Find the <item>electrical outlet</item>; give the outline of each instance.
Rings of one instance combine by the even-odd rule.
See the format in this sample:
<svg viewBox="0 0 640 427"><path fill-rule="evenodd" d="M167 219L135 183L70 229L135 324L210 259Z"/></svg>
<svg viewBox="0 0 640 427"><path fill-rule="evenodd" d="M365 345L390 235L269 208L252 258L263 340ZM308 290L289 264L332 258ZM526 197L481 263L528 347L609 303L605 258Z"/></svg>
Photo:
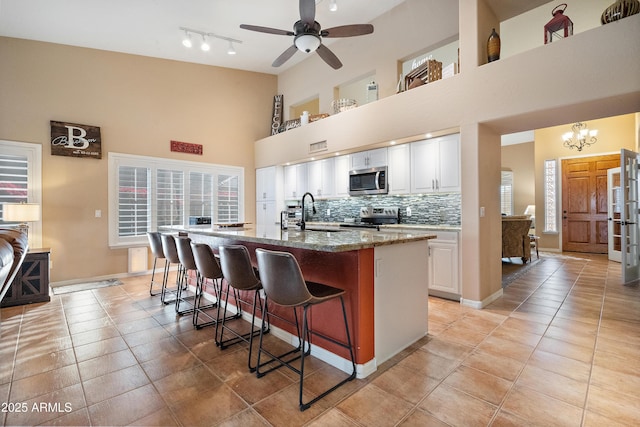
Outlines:
<svg viewBox="0 0 640 427"><path fill-rule="evenodd" d="M407 217L411 217L412 213L411 207L407 207L406 210L406 215Z"/></svg>
<svg viewBox="0 0 640 427"><path fill-rule="evenodd" d="M329 207L326 211L326 215L329 216L330 216L330 212L331 214Z"/></svg>
<svg viewBox="0 0 640 427"><path fill-rule="evenodd" d="M485 215L485 207L480 207L480 217L484 217Z"/></svg>

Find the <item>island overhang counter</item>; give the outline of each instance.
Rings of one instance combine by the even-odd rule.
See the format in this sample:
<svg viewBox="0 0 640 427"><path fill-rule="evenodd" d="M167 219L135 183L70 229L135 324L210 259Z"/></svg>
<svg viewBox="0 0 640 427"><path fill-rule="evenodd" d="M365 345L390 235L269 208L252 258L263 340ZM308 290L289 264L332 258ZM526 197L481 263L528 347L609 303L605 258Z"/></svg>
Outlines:
<svg viewBox="0 0 640 427"><path fill-rule="evenodd" d="M193 226L189 227L163 227L162 232L186 232L193 242L209 244L217 252L219 246L237 244L246 246L255 265L255 248L290 252L295 256L306 280L323 283L345 290L345 300L359 379L374 373L379 365L426 335L428 328L428 288L427 284L428 252L428 240L436 236L424 231L409 232L364 230L334 231L304 231L272 229L221 229ZM315 330L346 343L339 301L331 301L311 308L311 325ZM312 355L347 372L351 370L347 351L328 341L313 337ZM291 326L273 319L273 333L295 345L294 331ZM291 318L290 310L271 304L268 309L285 318Z"/></svg>

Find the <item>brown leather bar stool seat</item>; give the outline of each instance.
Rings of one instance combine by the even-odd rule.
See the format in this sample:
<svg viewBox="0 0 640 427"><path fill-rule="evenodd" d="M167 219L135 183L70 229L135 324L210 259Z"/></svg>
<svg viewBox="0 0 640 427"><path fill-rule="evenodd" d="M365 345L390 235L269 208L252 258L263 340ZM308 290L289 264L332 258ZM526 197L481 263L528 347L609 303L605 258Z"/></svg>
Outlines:
<svg viewBox="0 0 640 427"><path fill-rule="evenodd" d="M194 272L196 281L194 287L196 291L198 287L197 284L199 279L199 275L192 250L190 237L179 237L175 239L178 257L182 266L183 276L183 286L178 287L176 298L176 312L180 315L191 313L194 311L195 307L196 292L191 292L189 286L189 281L190 277L189 272ZM210 307L214 307L213 303Z"/></svg>
<svg viewBox="0 0 640 427"><path fill-rule="evenodd" d="M210 246L206 244L190 242L195 262L199 275L199 279L196 290L196 295L195 308L193 314L193 324L198 329L208 326L216 325L219 319L219 306L221 299L223 274L216 256ZM206 305L202 305L202 299L205 287L207 287L209 282L211 283L211 289L215 298L214 304ZM214 313L209 309L218 306ZM231 318L236 318L241 315L234 314ZM200 320L201 316L206 320L202 322ZM217 346L217 332L215 336ZM236 305L239 305L236 300Z"/></svg>
<svg viewBox="0 0 640 427"><path fill-rule="evenodd" d="M346 383L356 377L355 359L352 347L343 295L346 291L323 284L309 281L305 281L298 263L292 254L284 252L256 249L257 262L261 280L265 294L265 308L268 300L285 307L301 307L303 312L302 341L301 347L305 349L305 339L310 350L310 335L318 336L348 350L350 355L352 370L349 376L307 402L303 402L303 390L305 359L307 352L302 350L300 368L298 369L283 359L273 355L263 347L263 334L261 333L258 351L257 368L256 372L258 377L265 375L259 371L262 365L260 359L263 352L272 358L269 362L276 361L282 366L286 366L299 375L300 380L299 395L299 407L301 411L308 409L311 405ZM310 307L336 298L340 299L344 321L347 343L341 342L311 329L309 325L308 312Z"/></svg>
<svg viewBox="0 0 640 427"><path fill-rule="evenodd" d="M216 327L217 344L223 349L231 345L244 342L249 344L248 368L252 373L257 368L251 365L254 336L259 335L262 329L264 333L269 333L269 325L268 316L265 317L260 291L262 290L262 285L251 262L247 247L240 245L219 246L220 265L227 285L238 291L253 293L251 328L249 332L242 333L226 324L226 317L228 302L228 291L225 298L223 313ZM260 329L255 329L256 310L258 306L262 314L262 320ZM225 341L224 336L225 329L233 336ZM238 304L236 313L241 313L241 308ZM235 299L242 305L242 300Z"/></svg>
<svg viewBox="0 0 640 427"><path fill-rule="evenodd" d="M161 236L159 232L147 232L149 242L151 251L154 257L150 287L149 291L151 296L159 295L159 292L154 293L154 285L158 285L157 284L154 279L155 275L156 265L158 259L164 260L165 263L163 273L163 279L165 276L164 270L165 272L168 268L168 260L165 258L162 246ZM161 290L164 285L163 283L159 284Z"/></svg>
<svg viewBox="0 0 640 427"><path fill-rule="evenodd" d="M182 265L178 256L177 249L174 236L169 234L161 234L162 248L168 265L164 272L163 283L161 294L161 301L165 304L175 303L176 299L167 299L168 295L176 295L178 290L182 285L184 275ZM168 281L169 277L170 267L171 264L177 264L178 266L176 277L175 287L169 287Z"/></svg>

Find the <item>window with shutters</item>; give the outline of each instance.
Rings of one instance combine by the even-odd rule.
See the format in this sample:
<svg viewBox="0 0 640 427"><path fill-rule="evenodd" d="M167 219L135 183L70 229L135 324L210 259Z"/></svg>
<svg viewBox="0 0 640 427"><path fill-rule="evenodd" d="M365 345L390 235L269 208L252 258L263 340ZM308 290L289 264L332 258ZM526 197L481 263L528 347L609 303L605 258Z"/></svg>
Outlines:
<svg viewBox="0 0 640 427"><path fill-rule="evenodd" d="M41 204L41 185L42 145L0 140L0 225L6 227L12 227L18 224L2 221L4 216L2 212L4 203L36 203ZM29 223L29 246L34 247L42 247L42 221Z"/></svg>
<svg viewBox="0 0 640 427"><path fill-rule="evenodd" d="M500 189L501 199L501 213L504 215L513 215L514 208L513 207L513 171L501 171L501 185Z"/></svg>
<svg viewBox="0 0 640 427"><path fill-rule="evenodd" d="M244 220L243 194L244 170L238 167L171 160L114 153L109 153L109 244L113 247L147 244L147 231L154 231L161 227L189 225L189 216L210 217L213 223L220 222L239 222Z"/></svg>
<svg viewBox="0 0 640 427"><path fill-rule="evenodd" d="M545 160L544 165L544 199L545 203L544 222L544 233L558 233L557 216L557 164L556 160Z"/></svg>

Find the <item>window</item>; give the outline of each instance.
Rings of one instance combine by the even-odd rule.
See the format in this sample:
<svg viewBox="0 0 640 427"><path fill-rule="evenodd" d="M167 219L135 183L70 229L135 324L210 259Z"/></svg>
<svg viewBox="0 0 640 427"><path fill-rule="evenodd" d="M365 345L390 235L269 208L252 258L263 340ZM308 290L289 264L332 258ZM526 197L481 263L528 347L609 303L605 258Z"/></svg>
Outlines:
<svg viewBox="0 0 640 427"><path fill-rule="evenodd" d="M243 186L244 168L228 166L171 160L114 153L109 153L109 241L111 247L147 244L147 231L156 230L160 227L188 225L190 216L211 217L214 222L239 222L243 220Z"/></svg>
<svg viewBox="0 0 640 427"><path fill-rule="evenodd" d="M12 226L16 224L2 221L2 203L24 202L41 204L42 199L41 192L41 184L42 146L37 144L0 140L0 224L4 226ZM29 223L29 247L42 247L42 222Z"/></svg>
<svg viewBox="0 0 640 427"><path fill-rule="evenodd" d="M501 213L504 215L513 215L513 171L501 171L501 185L500 189L501 199Z"/></svg>
<svg viewBox="0 0 640 427"><path fill-rule="evenodd" d="M558 232L557 225L557 164L556 160L545 160L544 165L544 199L545 203L544 222L544 232Z"/></svg>

